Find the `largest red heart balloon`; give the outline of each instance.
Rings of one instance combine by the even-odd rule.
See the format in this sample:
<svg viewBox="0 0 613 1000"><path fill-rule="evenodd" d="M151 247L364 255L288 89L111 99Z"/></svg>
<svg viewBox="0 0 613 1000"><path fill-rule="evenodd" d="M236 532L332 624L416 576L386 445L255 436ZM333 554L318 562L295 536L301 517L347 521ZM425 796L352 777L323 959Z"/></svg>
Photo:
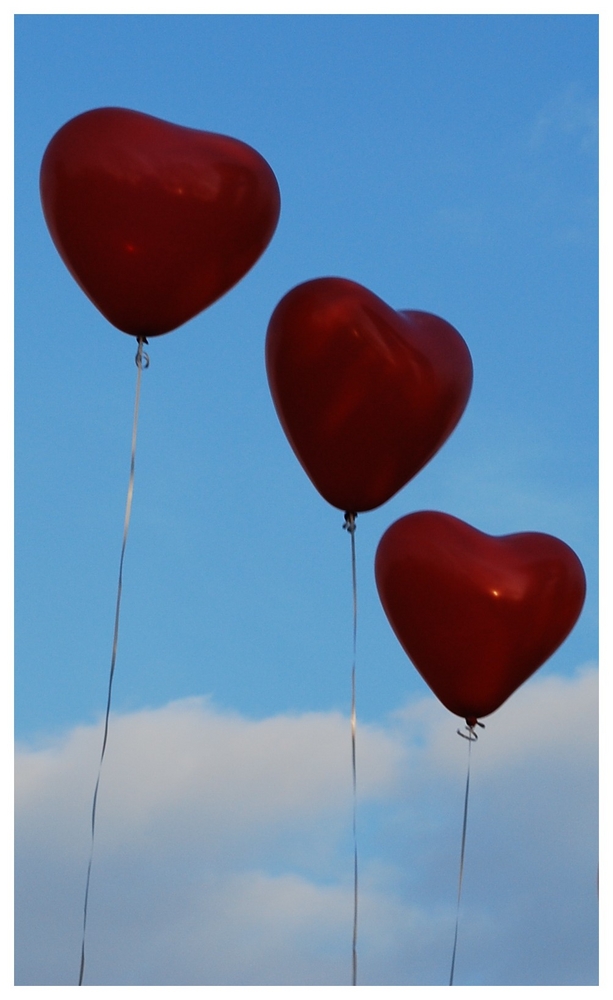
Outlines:
<svg viewBox="0 0 613 1000"><path fill-rule="evenodd" d="M278 303L269 323L266 345L266 366L272 396L282 426L298 458L315 486L328 502L342 510L356 513L376 508L395 494L429 461L451 433L464 411L472 385L472 364L468 348L457 330L444 320L427 312L394 310L365 287L346 279L330 277L311 280L294 288Z"/></svg>
<svg viewBox="0 0 613 1000"><path fill-rule="evenodd" d="M254 264L271 240L279 217L280 197L275 176L266 161L251 146L230 137L179 126L139 112L121 108L100 108L81 114L64 125L50 141L42 162L40 183L43 212L54 243L71 274L104 316L122 331L140 337L164 334L189 320L235 285Z"/></svg>
<svg viewBox="0 0 613 1000"><path fill-rule="evenodd" d="M532 532L493 537L448 514L425 511L402 517L387 530L379 543L375 565L376 582L383 607L400 643L428 685L448 710L472 722L494 711L548 659L571 631L583 607L586 584L582 564L570 546L553 536Z"/></svg>

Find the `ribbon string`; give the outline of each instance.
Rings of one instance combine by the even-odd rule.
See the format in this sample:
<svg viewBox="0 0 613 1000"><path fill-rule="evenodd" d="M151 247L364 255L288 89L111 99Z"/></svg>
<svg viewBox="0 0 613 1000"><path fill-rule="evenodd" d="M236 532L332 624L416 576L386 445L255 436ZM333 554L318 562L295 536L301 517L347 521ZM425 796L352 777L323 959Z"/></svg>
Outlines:
<svg viewBox="0 0 613 1000"><path fill-rule="evenodd" d="M450 973L449 986L453 985L458 937L460 909L463 880L468 811L470 780L471 752L472 743L477 741L478 737L474 729L474 724L483 727L483 723L475 722L471 725L467 725L467 735L458 730L457 734L468 741L468 752L467 773L465 791L460 858L457 899L455 929Z"/></svg>
<svg viewBox="0 0 613 1000"><path fill-rule="evenodd" d="M143 344L148 342L143 338L139 338L136 359L137 372L132 432L130 470L126 501L116 600L112 649L105 718L101 752L92 803L90 852L87 871L84 899L80 966L78 986L83 985L85 966L85 949L90 882L94 850L97 803L102 767L105 755L108 737L113 682L117 656L121 602L123 583L123 570L131 513L134 487L137 434L142 372L144 368L149 367L149 357L143 350Z"/></svg>
<svg viewBox="0 0 613 1000"><path fill-rule="evenodd" d="M344 527L350 534L351 542L352 581L353 601L353 647L351 681L351 735L352 757L353 811L354 883L353 926L352 945L352 985L357 986L357 942L358 920L358 861L357 838L357 780L356 757L356 671L357 649L357 584L355 536L357 514L346 511Z"/></svg>

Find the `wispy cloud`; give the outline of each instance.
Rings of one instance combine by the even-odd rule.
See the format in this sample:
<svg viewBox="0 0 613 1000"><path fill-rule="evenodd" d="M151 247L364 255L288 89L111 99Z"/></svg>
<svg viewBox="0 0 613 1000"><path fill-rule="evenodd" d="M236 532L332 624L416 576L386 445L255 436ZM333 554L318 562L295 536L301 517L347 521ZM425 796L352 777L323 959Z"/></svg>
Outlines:
<svg viewBox="0 0 613 1000"><path fill-rule="evenodd" d="M437 237L473 247L482 246L491 241L493 235L491 222L484 207L475 205L447 205L439 208L434 211L431 218L431 230Z"/></svg>
<svg viewBox="0 0 613 1000"><path fill-rule="evenodd" d="M588 98L577 84L571 84L542 108L531 127L529 135L529 144L532 149L538 149L561 140L570 140L580 149L586 151L595 149L598 141L598 110L596 101Z"/></svg>
<svg viewBox="0 0 613 1000"><path fill-rule="evenodd" d="M495 424L495 436L488 425L480 427L478 440L474 437L474 448L451 454L444 472L432 463L430 476L444 475L445 501L447 507L482 530L497 534L528 530L546 531L557 534L572 545L572 539L592 539L596 496L587 484L574 483L572 492L567 482L562 490L555 480L556 465L562 468L562 457L554 451L555 443L537 428L527 426L518 413L512 425Z"/></svg>
<svg viewBox="0 0 613 1000"><path fill-rule="evenodd" d="M352 891L348 720L331 712L253 720L218 711L207 700L193 699L115 718L101 787L88 942L87 983L115 985L341 985L350 982ZM481 984L586 984L595 982L596 750L596 671L588 667L571 679L535 678L491 718L473 754L474 771L457 982ZM443 984L449 969L466 746L455 734L456 721L431 698L402 708L385 726L360 726L358 731L360 867L360 982L365 985ZM100 727L79 727L51 747L17 752L17 982L22 985L72 985L77 971L91 791L99 751Z"/></svg>

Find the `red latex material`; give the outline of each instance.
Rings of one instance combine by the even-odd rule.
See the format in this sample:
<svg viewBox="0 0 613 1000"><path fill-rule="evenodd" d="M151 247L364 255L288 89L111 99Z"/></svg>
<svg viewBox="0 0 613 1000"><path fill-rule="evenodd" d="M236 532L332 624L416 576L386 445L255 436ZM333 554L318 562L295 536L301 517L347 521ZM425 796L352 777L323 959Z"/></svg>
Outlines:
<svg viewBox="0 0 613 1000"><path fill-rule="evenodd" d="M380 506L398 491L433 457L457 424L466 405L472 385L472 364L468 348L459 333L446 321L428 313L415 311L397 312L363 286L343 278L319 278L300 285L288 293L277 306L269 323L266 346L266 364L271 393L281 424L296 455L316 488L328 502L344 511L361 512Z"/></svg>
<svg viewBox="0 0 613 1000"><path fill-rule="evenodd" d="M390 526L381 539L376 555L375 572L380 599L394 632L420 674L441 702L453 713L472 722L493 712L551 656L571 631L581 611L585 595L585 575L580 561L570 546L550 535L532 532L496 537L484 533L445 513L426 511L407 515Z"/></svg>
<svg viewBox="0 0 613 1000"><path fill-rule="evenodd" d="M121 108L100 108L80 115L66 123L50 141L42 161L40 182L43 210L51 236L66 266L88 297L111 323L129 335L149 337L166 333L192 318L237 283L259 258L271 239L279 217L280 199L276 178L265 160L249 146L233 138L175 125L142 113Z"/></svg>

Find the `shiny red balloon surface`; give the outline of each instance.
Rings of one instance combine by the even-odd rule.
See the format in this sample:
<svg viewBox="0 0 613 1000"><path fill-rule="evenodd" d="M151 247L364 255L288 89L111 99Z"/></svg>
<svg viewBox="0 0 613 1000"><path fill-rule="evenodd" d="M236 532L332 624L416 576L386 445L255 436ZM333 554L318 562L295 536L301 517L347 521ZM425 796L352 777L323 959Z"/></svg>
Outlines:
<svg viewBox="0 0 613 1000"><path fill-rule="evenodd" d="M472 385L472 364L468 348L459 333L446 321L428 313L415 311L397 312L363 286L346 279L331 277L312 280L293 288L278 304L269 323L266 345L266 365L271 393L281 424L296 455L318 491L333 506L356 513L378 507L402 488L433 456L456 426L466 405Z"/></svg>
<svg viewBox="0 0 613 1000"><path fill-rule="evenodd" d="M395 522L383 535L376 554L375 573L380 598L392 628L412 662L440 701L452 712L472 722L493 712L552 655L574 626L584 602L586 584L582 564L570 546L550 535L532 532L496 537L484 533L445 513L426 511L408 515Z"/></svg>
<svg viewBox="0 0 613 1000"><path fill-rule="evenodd" d="M280 197L275 176L266 161L253 148L233 138L175 125L142 113L121 108L99 108L80 115L66 123L50 141L42 161L40 183L43 210L51 236L66 266L88 297L111 323L128 334L147 337L164 334L189 320L235 285L254 264L271 240L279 217Z"/></svg>

